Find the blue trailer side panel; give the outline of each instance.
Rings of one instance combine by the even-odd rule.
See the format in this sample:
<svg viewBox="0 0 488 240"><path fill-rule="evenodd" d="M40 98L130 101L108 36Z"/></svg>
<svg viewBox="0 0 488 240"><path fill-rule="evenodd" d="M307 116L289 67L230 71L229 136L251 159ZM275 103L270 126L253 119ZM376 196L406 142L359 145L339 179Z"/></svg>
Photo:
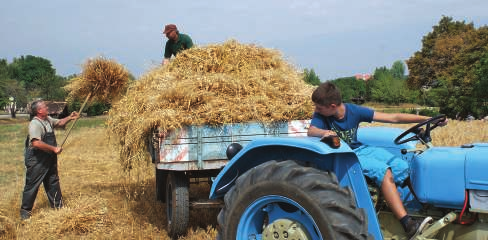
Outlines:
<svg viewBox="0 0 488 240"><path fill-rule="evenodd" d="M293 136L306 136L309 120L295 120L290 122L260 123L255 122L245 123L224 124L219 126L210 126L206 125L198 126L189 126L166 133L158 131L154 134L158 142L156 147L159 151L156 163L158 169L183 171L192 170L197 170L218 169L224 166L228 160L225 153L228 145L232 143L239 143L245 146L254 139L260 137Z"/></svg>

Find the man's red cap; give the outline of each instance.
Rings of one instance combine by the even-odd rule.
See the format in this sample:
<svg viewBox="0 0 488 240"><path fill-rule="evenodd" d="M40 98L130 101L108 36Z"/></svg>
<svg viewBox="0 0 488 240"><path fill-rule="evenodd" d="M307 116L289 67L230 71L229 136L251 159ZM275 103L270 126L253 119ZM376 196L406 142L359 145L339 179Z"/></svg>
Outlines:
<svg viewBox="0 0 488 240"><path fill-rule="evenodd" d="M177 28L175 24L169 24L167 25L166 25L164 29L163 34L166 34L172 31L177 30Z"/></svg>

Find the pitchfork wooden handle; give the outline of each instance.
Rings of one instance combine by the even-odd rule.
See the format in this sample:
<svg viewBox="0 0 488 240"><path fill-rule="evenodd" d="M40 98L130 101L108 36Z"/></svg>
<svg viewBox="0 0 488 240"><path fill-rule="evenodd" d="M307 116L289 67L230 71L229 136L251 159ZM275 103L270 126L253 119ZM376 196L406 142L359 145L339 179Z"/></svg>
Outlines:
<svg viewBox="0 0 488 240"><path fill-rule="evenodd" d="M80 109L78 118L75 119L75 120L68 130L65 137L60 146L60 148L62 148L68 137L72 128L73 128L77 121L81 116L83 110L86 104L91 96L92 93L90 92L87 96L85 100Z"/></svg>

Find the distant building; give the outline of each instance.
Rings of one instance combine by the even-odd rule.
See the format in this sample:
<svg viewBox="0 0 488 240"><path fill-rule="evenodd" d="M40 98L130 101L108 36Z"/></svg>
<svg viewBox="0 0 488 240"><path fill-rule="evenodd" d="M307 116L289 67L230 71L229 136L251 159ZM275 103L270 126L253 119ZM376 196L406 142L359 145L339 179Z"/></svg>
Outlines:
<svg viewBox="0 0 488 240"><path fill-rule="evenodd" d="M371 79L372 77L372 75L370 74L356 74L355 77L357 80L362 80L367 81Z"/></svg>

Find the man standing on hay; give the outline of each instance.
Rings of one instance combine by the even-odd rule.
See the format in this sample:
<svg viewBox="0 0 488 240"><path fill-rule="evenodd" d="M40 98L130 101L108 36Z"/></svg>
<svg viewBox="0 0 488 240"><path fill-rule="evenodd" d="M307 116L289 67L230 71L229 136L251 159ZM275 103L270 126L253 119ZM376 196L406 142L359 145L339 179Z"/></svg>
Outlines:
<svg viewBox="0 0 488 240"><path fill-rule="evenodd" d="M357 139L357 130L361 122L370 122L374 121L388 123L419 123L431 118L430 117L411 114L384 113L375 111L369 108L347 103L342 103L342 98L339 89L332 83L326 82L319 85L312 95L312 100L315 106L315 111L312 118L310 127L308 131L308 136L323 137L337 135L343 140L353 149L357 156L363 170L363 174L370 178L380 189L388 205L396 217L401 223L409 238L419 233L432 218L428 217L424 219L414 219L408 215L404 207L397 188L397 184L403 185L409 176L409 167L407 162L395 156L384 149L375 147L362 145ZM443 122L437 123L441 126L447 125L447 117Z"/></svg>
<svg viewBox="0 0 488 240"><path fill-rule="evenodd" d="M179 32L175 24L167 24L164 29L163 34L165 34L168 39L167 43L166 41L164 56L163 65L168 64L170 59L172 55L176 56L178 52L188 49L192 47L193 45L192 39L187 35Z"/></svg>
<svg viewBox="0 0 488 240"><path fill-rule="evenodd" d="M58 173L57 166L57 154L62 153L62 148L57 146L54 128L64 126L70 121L79 117L78 112L72 112L69 116L62 119L55 119L48 116L48 109L46 105L41 99L33 102L31 106L31 114L34 116L29 125L29 134L26 140L24 153L26 170L26 178L20 214L22 221L30 218L32 209L41 183L43 183L51 208L61 208L63 205Z"/></svg>

